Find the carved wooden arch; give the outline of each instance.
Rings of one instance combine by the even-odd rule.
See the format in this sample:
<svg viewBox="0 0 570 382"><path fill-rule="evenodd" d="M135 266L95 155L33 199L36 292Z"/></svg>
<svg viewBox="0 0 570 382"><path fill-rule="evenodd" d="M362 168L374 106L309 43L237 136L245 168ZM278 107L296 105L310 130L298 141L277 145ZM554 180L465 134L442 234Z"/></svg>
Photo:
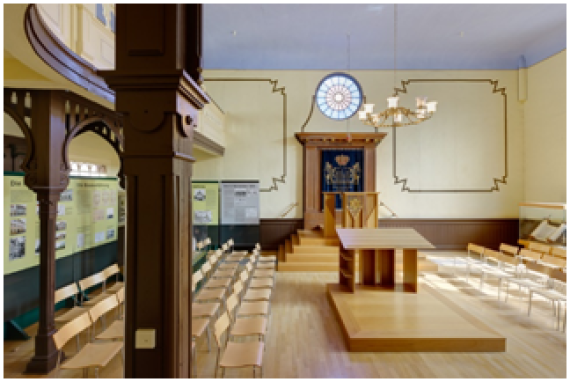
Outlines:
<svg viewBox="0 0 570 382"><path fill-rule="evenodd" d="M120 168L118 174L117 174L121 188L125 189L122 156L124 141L122 129L119 125L118 119L113 120L107 116L91 116L78 123L74 126L68 129L63 148L63 161L65 168L65 170L69 172L71 168L68 154L70 145L73 139L77 136L87 132L92 132L101 137L111 145L117 154L120 160ZM67 122L69 126L71 121Z"/></svg>

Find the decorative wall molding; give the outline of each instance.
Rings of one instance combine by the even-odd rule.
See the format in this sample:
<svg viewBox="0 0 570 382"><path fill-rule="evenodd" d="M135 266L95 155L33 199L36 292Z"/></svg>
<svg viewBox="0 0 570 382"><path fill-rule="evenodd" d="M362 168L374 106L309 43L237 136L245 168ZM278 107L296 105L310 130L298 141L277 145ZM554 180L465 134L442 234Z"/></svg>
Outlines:
<svg viewBox="0 0 570 382"><path fill-rule="evenodd" d="M283 166L282 175L279 177L272 177L272 185L267 188L260 188L259 192L269 192L278 190L278 182L285 184L285 179L287 175L287 150L286 146L287 140L287 95L285 91L285 86L277 87L279 81L277 80L258 78L208 78L203 81L240 82L246 81L253 82L269 82L272 86L272 93L280 93L283 98L283 137L282 154Z"/></svg>
<svg viewBox="0 0 570 382"><path fill-rule="evenodd" d="M393 132L393 176L395 185L402 184L401 192L406 191L412 193L444 193L448 192L459 193L466 193L487 192L500 191L498 183L507 184L508 168L508 154L507 149L508 145L507 138L507 96L505 87L501 88L498 87L498 81L487 79L413 79L405 81L401 81L402 88L395 88L395 95L402 93L407 93L408 85L415 83L425 83L432 82L453 83L457 82L472 83L489 83L492 87L492 94L499 93L503 96L504 124L504 175L500 178L492 178L493 185L489 188L471 189L412 189L407 185L409 178L402 178L396 174L396 161L397 157L396 150L397 132L398 128L392 128Z"/></svg>

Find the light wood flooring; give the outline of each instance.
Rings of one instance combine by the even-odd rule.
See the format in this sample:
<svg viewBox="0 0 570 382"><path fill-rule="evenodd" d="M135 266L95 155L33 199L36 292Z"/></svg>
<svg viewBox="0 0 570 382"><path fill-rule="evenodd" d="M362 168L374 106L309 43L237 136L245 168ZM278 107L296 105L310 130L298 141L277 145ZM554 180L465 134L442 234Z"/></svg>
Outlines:
<svg viewBox="0 0 570 382"><path fill-rule="evenodd" d="M566 334L555 330L555 322L550 305L547 301L535 301L531 318L526 315L527 303L524 294L511 291L508 303L498 304L496 286L491 279L480 292L478 278L472 278L468 284L463 277L456 278L452 276L431 271L423 271L419 281L431 286L507 338L507 350L503 353L346 353L342 334L326 297L326 284L337 282L337 272L302 272L278 273L264 360L264 377L271 378L443 378L566 378ZM22 342L6 341L4 345L4 377L28 377L21 374L33 352L33 340ZM212 340L212 352L208 353L206 341L204 337L198 341L198 376L204 378L212 378L214 374L216 351ZM120 377L122 373L120 359L114 359L107 369L100 372L101 377ZM228 369L226 377L253 377L252 369ZM61 377L81 377L81 372L62 372ZM27 329L32 335L37 329L33 326ZM75 344L71 341L69 348L72 354Z"/></svg>

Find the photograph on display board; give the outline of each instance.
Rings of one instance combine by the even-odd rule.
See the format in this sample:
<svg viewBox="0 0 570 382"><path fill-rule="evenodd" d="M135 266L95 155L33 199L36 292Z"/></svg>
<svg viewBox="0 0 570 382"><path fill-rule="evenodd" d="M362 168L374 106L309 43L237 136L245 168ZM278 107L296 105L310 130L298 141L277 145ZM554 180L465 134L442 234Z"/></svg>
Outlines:
<svg viewBox="0 0 570 382"><path fill-rule="evenodd" d="M66 244L65 240L60 240L62 241L56 241L56 250L58 250L65 249L66 245Z"/></svg>
<svg viewBox="0 0 570 382"><path fill-rule="evenodd" d="M67 222L65 221L57 221L56 224L56 231L62 231L66 230L67 226Z"/></svg>
<svg viewBox="0 0 570 382"><path fill-rule="evenodd" d="M79 233L78 232L76 241L77 243L77 249L84 248L85 244L85 234L83 233Z"/></svg>
<svg viewBox="0 0 570 382"><path fill-rule="evenodd" d="M27 206L24 204L11 204L10 209L10 216L25 216L27 212Z"/></svg>
<svg viewBox="0 0 570 382"><path fill-rule="evenodd" d="M112 219L114 216L114 210L111 206L109 209L108 207L106 211L107 219Z"/></svg>
<svg viewBox="0 0 570 382"><path fill-rule="evenodd" d="M105 240L105 231L100 231L102 232L96 232L94 236L94 241L95 243L99 243Z"/></svg>
<svg viewBox="0 0 570 382"><path fill-rule="evenodd" d="M57 214L58 216L62 216L65 215L65 205L63 204L59 204L58 202L57 209Z"/></svg>
<svg viewBox="0 0 570 382"><path fill-rule="evenodd" d="M10 238L9 251L9 259L10 261L21 258L25 256L25 247L26 243L24 235L20 237Z"/></svg>
<svg viewBox="0 0 570 382"><path fill-rule="evenodd" d="M21 234L26 232L26 219L13 219L15 220L11 220L11 225L10 234L12 235L16 235Z"/></svg>
<svg viewBox="0 0 570 382"><path fill-rule="evenodd" d="M114 238L115 234L115 229L108 229L106 232L106 238L107 240L112 239Z"/></svg>
<svg viewBox="0 0 570 382"><path fill-rule="evenodd" d="M108 205L110 203L111 199L110 195L110 191L105 190L103 191L102 192L102 205Z"/></svg>
<svg viewBox="0 0 570 382"><path fill-rule="evenodd" d="M212 222L212 211L194 211L194 223L197 224L207 224Z"/></svg>
<svg viewBox="0 0 570 382"><path fill-rule="evenodd" d="M94 208L96 208L100 206L101 202L101 191L93 191L92 196L92 204Z"/></svg>
<svg viewBox="0 0 570 382"><path fill-rule="evenodd" d="M125 193L121 193L118 197L118 223L124 223L126 219L126 195Z"/></svg>
<svg viewBox="0 0 570 382"><path fill-rule="evenodd" d="M104 220L105 215L105 211L101 209L97 210L95 210L92 212L93 216L93 221L95 222L99 221Z"/></svg>
<svg viewBox="0 0 570 382"><path fill-rule="evenodd" d="M194 190L194 199L198 201L202 201L206 200L206 190L204 189L198 188Z"/></svg>
<svg viewBox="0 0 570 382"><path fill-rule="evenodd" d="M40 240L39 238L35 240L35 254L38 255L40 254Z"/></svg>
<svg viewBox="0 0 570 382"><path fill-rule="evenodd" d="M67 190L66 190L61 193L60 200L62 202L68 202L73 200L72 193L73 195L73 190L69 189Z"/></svg>
<svg viewBox="0 0 570 382"><path fill-rule="evenodd" d="M56 235L56 240L64 240L66 237L66 232L57 232Z"/></svg>

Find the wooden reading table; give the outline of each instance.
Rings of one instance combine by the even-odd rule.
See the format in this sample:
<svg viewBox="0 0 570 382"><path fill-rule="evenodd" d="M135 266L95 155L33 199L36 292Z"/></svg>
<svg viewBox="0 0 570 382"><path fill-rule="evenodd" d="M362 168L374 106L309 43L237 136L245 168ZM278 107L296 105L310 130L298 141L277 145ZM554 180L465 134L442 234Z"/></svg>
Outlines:
<svg viewBox="0 0 570 382"><path fill-rule="evenodd" d="M339 265L339 283L348 287L350 291L354 293L356 281L355 257L356 251L360 251L360 284L370 286L394 286L395 272L395 249L403 249L403 273L405 290L417 293L417 249L434 249L435 247L414 229L408 228L368 228L352 229L338 228L337 232L341 243Z"/></svg>

